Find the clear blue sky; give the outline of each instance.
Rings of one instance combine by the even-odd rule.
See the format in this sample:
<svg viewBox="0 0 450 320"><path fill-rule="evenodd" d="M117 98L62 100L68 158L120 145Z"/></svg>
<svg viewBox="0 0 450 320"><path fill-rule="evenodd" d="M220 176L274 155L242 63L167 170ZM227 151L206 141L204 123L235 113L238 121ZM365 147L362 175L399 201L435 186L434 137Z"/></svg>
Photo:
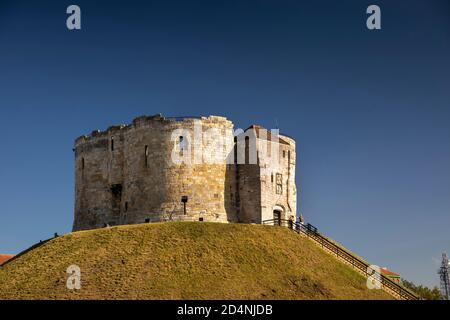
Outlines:
<svg viewBox="0 0 450 320"><path fill-rule="evenodd" d="M299 192L299 211L322 231L373 263L388 267L410 280L428 285L438 285L437 267L441 252L450 249L450 1L281 1L257 0L163 1L10 1L0 0L0 134L2 138L0 162L0 253L16 253L56 232L67 233L72 227L74 194L73 141L78 136L113 124L128 123L137 115L161 113L168 116L217 114L229 117L241 128L256 123L272 129L277 121L282 131L296 139L298 144L297 172ZM82 8L82 31L70 32L65 27L66 7L76 3ZM366 7L374 2L382 9L382 30L374 32L366 29Z"/></svg>

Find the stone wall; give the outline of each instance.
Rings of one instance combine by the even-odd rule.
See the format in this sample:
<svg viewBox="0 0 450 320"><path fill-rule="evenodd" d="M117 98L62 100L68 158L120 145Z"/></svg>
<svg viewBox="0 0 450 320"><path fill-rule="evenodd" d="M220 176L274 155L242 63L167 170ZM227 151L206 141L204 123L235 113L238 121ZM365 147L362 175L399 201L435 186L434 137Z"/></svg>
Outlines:
<svg viewBox="0 0 450 320"><path fill-rule="evenodd" d="M285 137L280 145L281 165L278 171L282 174L284 193L278 194L259 158L256 164L240 164L238 160L233 158L237 152L239 143L235 147L232 122L223 117L214 116L197 118L171 119L157 115L150 117L145 116L136 118L131 125L113 126L103 132L95 131L90 135L78 138L75 143L75 176L76 188L74 231L97 228L107 225L135 224L147 221L159 221L176 220L259 223L263 220L273 218L273 207L283 206L285 218L296 213L295 168L295 144L292 139ZM248 134L256 136L249 147L260 150L262 141L249 129ZM290 155L288 160L286 151Z"/></svg>
<svg viewBox="0 0 450 320"><path fill-rule="evenodd" d="M274 219L274 210L278 210L281 211L281 219L290 219L294 221L296 220L297 204L297 192L295 180L295 169L296 161L295 142L291 139L285 136L280 136L280 142L278 146L279 152L279 166L273 170L267 170L261 179L261 194L262 210L261 214L262 220Z"/></svg>
<svg viewBox="0 0 450 320"><path fill-rule="evenodd" d="M296 159L295 144L295 140L283 135L279 135L273 143L270 131L264 134L265 129L258 126L252 126L239 136L237 147L241 149L245 147L245 157L244 164L237 164L239 174L238 181L240 192L239 220L248 223L260 223L265 220L269 220L274 218L274 210L279 211L281 219L296 219L297 193L295 179L295 163ZM256 149L257 163L252 165L251 160L252 147ZM245 143L245 137L248 137ZM274 157L277 153L278 157Z"/></svg>

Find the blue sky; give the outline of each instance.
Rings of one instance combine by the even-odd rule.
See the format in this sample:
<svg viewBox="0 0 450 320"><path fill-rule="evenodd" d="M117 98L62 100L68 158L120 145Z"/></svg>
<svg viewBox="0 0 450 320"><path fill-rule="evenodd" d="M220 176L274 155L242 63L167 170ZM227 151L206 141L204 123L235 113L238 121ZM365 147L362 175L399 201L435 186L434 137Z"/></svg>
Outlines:
<svg viewBox="0 0 450 320"><path fill-rule="evenodd" d="M70 232L73 218L74 184L73 142L76 137L115 124L128 123L137 115L162 113L168 116L217 114L227 116L241 129L255 123L272 129L278 123L282 132L295 138L298 144L297 177L299 192L299 211L323 232L372 262L399 272L407 279L427 285L438 285L437 269L441 252L450 250L450 5L447 1L269 1L230 0L198 1L2 1L0 5L0 110L2 146L0 156L0 253L16 253L56 232ZM66 7L77 3L82 9L82 30L74 32L65 29ZM366 7L375 3L382 8L382 30L370 31L366 28Z"/></svg>

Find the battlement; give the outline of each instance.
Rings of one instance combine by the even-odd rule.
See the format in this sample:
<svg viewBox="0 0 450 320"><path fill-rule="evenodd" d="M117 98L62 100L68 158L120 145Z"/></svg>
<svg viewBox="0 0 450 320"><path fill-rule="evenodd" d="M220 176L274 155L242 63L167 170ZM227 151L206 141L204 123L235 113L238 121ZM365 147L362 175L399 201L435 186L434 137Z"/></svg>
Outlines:
<svg viewBox="0 0 450 320"><path fill-rule="evenodd" d="M144 115L134 118L131 124L114 125L110 127L103 131L97 129L93 131L87 135L83 135L79 137L75 140L75 145L83 144L92 140L99 138L109 137L115 135L119 135L124 132L131 129L136 128L142 127L158 122L162 124L181 123L191 123L197 121L203 121L207 123L217 123L222 122L232 126L232 122L225 117L219 116L215 116L211 115L207 117L201 116L187 116L169 117L165 117L161 114L155 114L157 115L150 116Z"/></svg>

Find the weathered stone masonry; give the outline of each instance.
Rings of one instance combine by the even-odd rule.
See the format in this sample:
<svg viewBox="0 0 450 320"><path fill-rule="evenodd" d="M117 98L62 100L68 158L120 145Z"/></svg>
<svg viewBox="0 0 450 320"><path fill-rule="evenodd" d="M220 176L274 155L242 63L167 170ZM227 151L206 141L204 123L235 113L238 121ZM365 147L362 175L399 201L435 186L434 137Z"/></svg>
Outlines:
<svg viewBox="0 0 450 320"><path fill-rule="evenodd" d="M78 138L75 143L75 210L74 231L98 228L108 225L133 224L154 221L178 220L256 223L279 216L284 219L296 219L295 153L295 141L285 136L279 136L278 150L279 166L273 170L268 167L262 150L266 145L270 151L271 141L261 133L262 128L254 125L237 137L232 134L233 123L225 118L214 116L195 118L171 119L156 115L136 118L131 125L113 126L103 132L95 131L90 135ZM187 149L203 150L203 157L198 162L177 164L173 162L172 154L175 150L183 156ZM215 130L216 134L198 140L182 136L173 138L177 129L193 133L200 124L203 132ZM231 156L240 152L241 148L245 149L245 164L239 164L238 159L227 163ZM219 150L219 161L208 150L219 142L225 142L225 147ZM249 151L256 148L257 162L249 165Z"/></svg>

